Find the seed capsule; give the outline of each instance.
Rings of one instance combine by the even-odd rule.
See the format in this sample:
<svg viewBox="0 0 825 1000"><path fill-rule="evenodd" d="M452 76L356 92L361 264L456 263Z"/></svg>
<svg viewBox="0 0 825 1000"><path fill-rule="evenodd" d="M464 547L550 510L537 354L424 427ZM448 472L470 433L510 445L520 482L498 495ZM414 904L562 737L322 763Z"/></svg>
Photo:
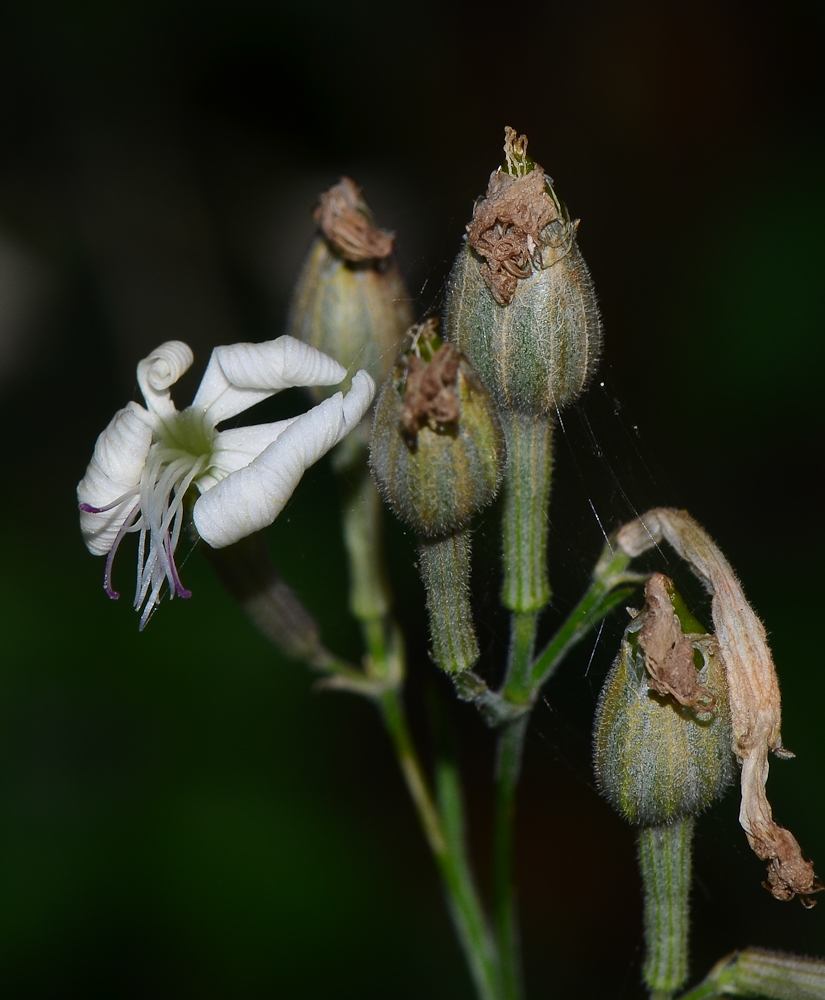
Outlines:
<svg viewBox="0 0 825 1000"><path fill-rule="evenodd" d="M293 297L287 332L333 357L348 368L366 368L379 386L386 377L397 356L402 337L412 321L409 297L392 254L394 238L391 234L374 226L371 214L357 186L348 177L322 194L315 217L320 230L310 249ZM340 390L340 386L315 390L320 397Z"/></svg>
<svg viewBox="0 0 825 1000"><path fill-rule="evenodd" d="M591 277L576 243L578 220L571 221L542 168L527 157L527 140L508 128L505 132L506 167L492 173L486 195L476 203L463 248L452 267L445 313L445 335L466 353L500 404L530 414L554 413L577 397L594 371L601 346L601 324Z"/></svg>
<svg viewBox="0 0 825 1000"><path fill-rule="evenodd" d="M667 578L655 573L646 586L647 606L627 627L618 655L602 689L595 720L594 766L601 789L613 806L633 824L658 827L680 817L697 815L724 791L734 776L734 760L731 750L727 684L714 637L705 634L686 609Z"/></svg>
<svg viewBox="0 0 825 1000"><path fill-rule="evenodd" d="M448 535L466 526L473 516L493 499L501 478L504 461L504 438L493 401L467 358L455 345L442 343L437 333L437 320L430 320L411 329L412 345L385 384L376 407L371 446L371 464L380 490L395 512L420 535L431 538Z"/></svg>

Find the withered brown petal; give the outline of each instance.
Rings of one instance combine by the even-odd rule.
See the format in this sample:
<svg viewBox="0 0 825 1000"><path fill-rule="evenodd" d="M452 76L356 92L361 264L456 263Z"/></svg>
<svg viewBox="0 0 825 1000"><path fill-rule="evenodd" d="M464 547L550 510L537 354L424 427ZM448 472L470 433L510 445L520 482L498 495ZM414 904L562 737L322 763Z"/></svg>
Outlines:
<svg viewBox="0 0 825 1000"><path fill-rule="evenodd" d="M485 197L477 202L471 222L467 226L468 237L472 246L482 252L477 245L483 235L497 225L504 229L512 225L537 240L540 233L549 223L558 217L556 206L546 190L546 177L542 168L536 165L532 172L516 178L499 170L491 176Z"/></svg>
<svg viewBox="0 0 825 1000"><path fill-rule="evenodd" d="M702 711L709 711L715 705L715 698L707 688L698 682L698 673L694 664L694 649L692 643L683 632L670 600L667 589L668 580L663 574L655 573L648 580L645 587L647 610L644 624L639 633L639 643L645 653L645 662L649 675L648 686L662 696L669 695L684 706Z"/></svg>
<svg viewBox="0 0 825 1000"><path fill-rule="evenodd" d="M409 359L404 397L400 418L407 433L414 437L422 423L430 421L439 425L454 423L459 419L459 401L456 384L461 353L451 344L443 344L434 355L429 364L413 354Z"/></svg>
<svg viewBox="0 0 825 1000"><path fill-rule="evenodd" d="M393 252L394 235L372 225L366 213L366 207L359 188L350 178L343 177L340 182L322 194L314 216L323 234L337 252L347 260L354 262L385 258Z"/></svg>

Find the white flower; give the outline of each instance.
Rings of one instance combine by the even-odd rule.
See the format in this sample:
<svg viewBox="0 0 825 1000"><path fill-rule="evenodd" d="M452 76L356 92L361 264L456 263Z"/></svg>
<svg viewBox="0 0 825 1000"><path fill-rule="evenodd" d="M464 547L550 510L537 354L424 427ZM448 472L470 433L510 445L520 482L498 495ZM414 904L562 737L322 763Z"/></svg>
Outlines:
<svg viewBox="0 0 825 1000"><path fill-rule="evenodd" d="M168 582L170 594L189 597L178 576L174 555L184 522L184 499L193 485L199 493L191 512L198 535L214 548L222 548L272 523L286 504L305 471L355 427L369 408L376 388L366 371L358 371L346 396L341 391L302 415L273 423L218 431L216 426L283 389L295 386L335 385L347 376L346 369L323 353L289 336L263 343L216 347L191 407L178 412L168 391L194 361L191 349L179 340L165 343L137 366L137 379L147 407L131 402L117 413L97 441L92 460L77 490L83 539L92 554L107 555L104 584L110 598L119 598L111 583L112 563L120 542L127 533L140 532L135 609L142 609L141 630L160 599L164 582Z"/></svg>

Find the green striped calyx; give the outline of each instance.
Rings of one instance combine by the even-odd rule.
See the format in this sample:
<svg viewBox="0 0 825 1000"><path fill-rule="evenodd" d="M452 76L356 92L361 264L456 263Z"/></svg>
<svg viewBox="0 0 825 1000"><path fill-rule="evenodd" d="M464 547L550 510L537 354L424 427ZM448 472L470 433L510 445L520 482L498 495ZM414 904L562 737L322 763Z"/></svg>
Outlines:
<svg viewBox="0 0 825 1000"><path fill-rule="evenodd" d="M393 235L374 226L371 213L358 187L348 177L343 179L323 194L315 214L318 230L305 262L294 293L286 332L329 355L349 369L367 369L377 384L381 384L394 364L404 333L412 322L410 299L393 256ZM318 398L340 391L341 386L313 388Z"/></svg>
<svg viewBox="0 0 825 1000"><path fill-rule="evenodd" d="M601 323L591 277L577 245L578 220L572 221L554 191L551 178L526 155L527 140L508 128L505 141L506 165L491 175L486 195L477 201L464 244L450 275L445 313L445 336L465 351L500 404L530 414L554 413L579 396L597 365L602 340Z"/></svg>
<svg viewBox="0 0 825 1000"><path fill-rule="evenodd" d="M680 817L697 815L724 791L734 776L727 683L714 636L708 635L688 612L668 577L655 573L645 586L646 606L632 621L625 632L618 655L602 689L596 713L594 739L594 766L601 790L614 807L632 823L647 826L664 825Z"/></svg>
<svg viewBox="0 0 825 1000"><path fill-rule="evenodd" d="M504 437L494 403L470 362L455 345L443 343L437 333L437 320L431 319L411 329L412 343L381 390L374 417L370 461L379 489L396 514L420 535L429 538L446 536L464 528L475 514L494 498L502 476L505 452Z"/></svg>

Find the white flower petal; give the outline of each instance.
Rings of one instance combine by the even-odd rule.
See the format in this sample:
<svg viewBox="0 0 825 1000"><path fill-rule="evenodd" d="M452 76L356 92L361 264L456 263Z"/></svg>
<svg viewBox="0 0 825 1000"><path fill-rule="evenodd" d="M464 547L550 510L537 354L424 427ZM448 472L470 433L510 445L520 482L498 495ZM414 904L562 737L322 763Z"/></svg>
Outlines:
<svg viewBox="0 0 825 1000"><path fill-rule="evenodd" d="M344 398L343 403L343 409L344 429L340 436L339 440L351 432L360 422L371 406L376 390L375 382L366 370L359 370L353 377L350 390Z"/></svg>
<svg viewBox="0 0 825 1000"><path fill-rule="evenodd" d="M209 421L213 427L222 421L240 413L284 388L298 386L333 385L343 380L347 373L343 366L318 350L289 336L283 336L274 340L258 344L247 343L215 348L191 408L207 413Z"/></svg>
<svg viewBox="0 0 825 1000"><path fill-rule="evenodd" d="M214 441L210 467L204 475L198 478L197 485L201 492L205 492L227 476L248 465L279 437L282 432L301 416L295 416L278 422L231 429L218 433Z"/></svg>
<svg viewBox="0 0 825 1000"><path fill-rule="evenodd" d="M150 411L165 416L175 412L175 406L171 399L169 389L192 365L194 358L193 353L187 344L179 341L170 341L164 343L138 364L137 375L139 385Z"/></svg>
<svg viewBox="0 0 825 1000"><path fill-rule="evenodd" d="M233 473L199 498L195 505L193 514L196 527L202 538L214 548L222 548L272 523L285 506L305 470L320 458L357 425L370 406L375 390L374 382L365 371L359 371L353 379L351 389L345 398L340 392L298 418L250 465Z"/></svg>
<svg viewBox="0 0 825 1000"><path fill-rule="evenodd" d="M78 502L94 508L104 508L126 495L123 502L108 510L96 514L81 510L80 519L84 542L93 554L102 555L109 551L120 528L136 502L127 495L133 490L135 495L152 441L152 429L145 421L146 412L135 403L130 403L128 407L119 411L97 439L92 459L85 475L77 487Z"/></svg>

